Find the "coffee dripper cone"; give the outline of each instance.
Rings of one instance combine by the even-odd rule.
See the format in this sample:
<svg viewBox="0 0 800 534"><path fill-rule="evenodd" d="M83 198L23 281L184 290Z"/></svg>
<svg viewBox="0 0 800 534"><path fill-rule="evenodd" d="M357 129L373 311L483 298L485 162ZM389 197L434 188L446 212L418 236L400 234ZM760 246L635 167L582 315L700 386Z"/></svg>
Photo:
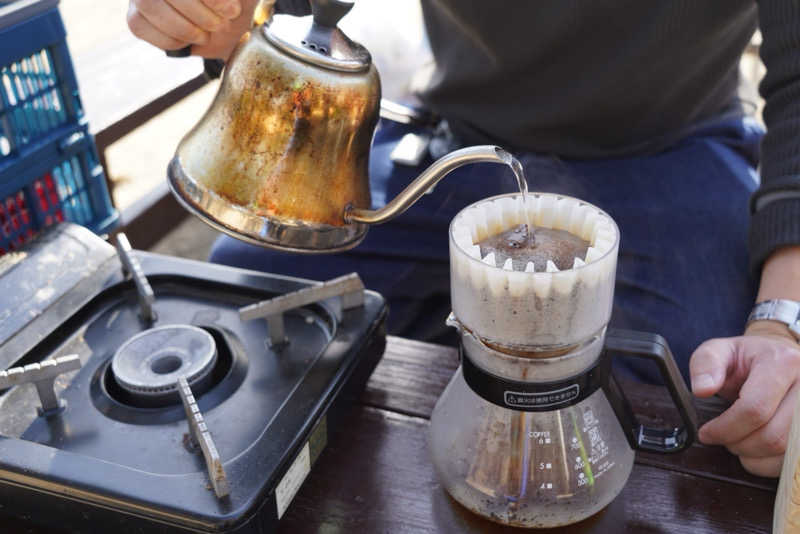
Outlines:
<svg viewBox="0 0 800 534"><path fill-rule="evenodd" d="M455 167L478 162L510 163L511 155L496 146L467 147L440 158L383 209L371 210L368 170L370 146L379 115L381 92L379 75L366 48L350 40L336 25L354 3L338 0L311 0L312 16L275 15L245 36L228 62L218 94L200 122L183 138L168 168L168 185L182 205L207 223L236 238L262 246L297 252L334 252L352 248L362 241L369 225L385 222L401 213Z"/></svg>
<svg viewBox="0 0 800 534"><path fill-rule="evenodd" d="M437 403L431 418L430 445L433 463L444 486L453 498L474 512L501 523L523 527L546 528L575 523L601 510L620 493L633 467L635 449L673 453L690 445L696 433L696 418L690 396L664 339L654 334L609 329L619 234L615 222L600 209L572 197L534 193L523 204L521 195L503 195L480 201L459 212L450 226L451 288L453 311L447 323L459 329L461 364ZM683 421L680 427L657 429L646 427L638 421L611 371L611 358L617 354L646 358L657 363ZM586 240L588 249L562 269L549 259L541 271L532 263L515 264L494 252L484 253L486 240L519 224L564 231Z"/></svg>

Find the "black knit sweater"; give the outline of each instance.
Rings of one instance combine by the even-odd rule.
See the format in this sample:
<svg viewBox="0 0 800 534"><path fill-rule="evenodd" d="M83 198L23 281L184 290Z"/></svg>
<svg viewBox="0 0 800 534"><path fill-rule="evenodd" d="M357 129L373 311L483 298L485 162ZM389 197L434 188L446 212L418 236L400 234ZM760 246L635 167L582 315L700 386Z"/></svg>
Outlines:
<svg viewBox="0 0 800 534"><path fill-rule="evenodd" d="M767 68L767 73L760 87L761 93L766 101L764 117L768 129L762 145L761 186L753 196L751 202L750 250L752 267L757 270L770 253L782 246L800 244L800 0L762 0L759 4L759 18L764 40L761 50L761 56Z"/></svg>

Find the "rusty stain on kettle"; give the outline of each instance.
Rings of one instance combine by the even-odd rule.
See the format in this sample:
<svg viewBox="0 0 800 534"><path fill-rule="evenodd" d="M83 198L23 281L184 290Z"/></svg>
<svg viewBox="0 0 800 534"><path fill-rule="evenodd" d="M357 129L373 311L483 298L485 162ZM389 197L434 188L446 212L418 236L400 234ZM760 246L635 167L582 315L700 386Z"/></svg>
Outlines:
<svg viewBox="0 0 800 534"><path fill-rule="evenodd" d="M372 135L377 120L380 95L377 83L364 83L364 76L378 78L374 66L365 74L355 75L329 72L303 63L287 63L270 46L263 46L259 39L250 39L237 49L216 99L205 116L180 144L179 153L197 182L228 200L262 216L341 226L346 205L369 208L368 158Z"/></svg>

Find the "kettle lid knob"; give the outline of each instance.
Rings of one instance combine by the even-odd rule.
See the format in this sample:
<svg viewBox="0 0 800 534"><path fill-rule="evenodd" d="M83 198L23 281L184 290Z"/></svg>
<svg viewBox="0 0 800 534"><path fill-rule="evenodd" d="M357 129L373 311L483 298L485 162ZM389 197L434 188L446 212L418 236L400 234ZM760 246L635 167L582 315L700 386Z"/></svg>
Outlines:
<svg viewBox="0 0 800 534"><path fill-rule="evenodd" d="M349 1L345 0L310 0L314 23L323 27L332 28L336 27L340 19L344 17L352 8L354 4L353 0Z"/></svg>
<svg viewBox="0 0 800 534"><path fill-rule="evenodd" d="M264 35L271 44L288 54L307 63L332 70L347 72L360 72L368 70L371 64L371 57L366 48L348 38L337 26L339 20L351 10L354 4L354 0L309 0L313 16L297 17L289 15L274 15L269 23L263 27Z"/></svg>

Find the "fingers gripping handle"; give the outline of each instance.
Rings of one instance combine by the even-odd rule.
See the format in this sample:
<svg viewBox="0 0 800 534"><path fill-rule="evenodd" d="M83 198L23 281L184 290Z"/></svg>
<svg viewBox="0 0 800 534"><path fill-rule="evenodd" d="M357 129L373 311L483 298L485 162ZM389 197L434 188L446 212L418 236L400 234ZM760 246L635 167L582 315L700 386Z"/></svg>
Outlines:
<svg viewBox="0 0 800 534"><path fill-rule="evenodd" d="M642 450L657 452L677 452L691 445L697 434L697 416L692 402L692 398L678 369L668 345L664 338L655 334L617 329L608 329L605 340L605 350L611 353L618 353L650 360L656 363L683 422L683 426L670 429L660 429L643 426L637 419L619 385L611 373L604 388L609 401L625 431L632 448Z"/></svg>

